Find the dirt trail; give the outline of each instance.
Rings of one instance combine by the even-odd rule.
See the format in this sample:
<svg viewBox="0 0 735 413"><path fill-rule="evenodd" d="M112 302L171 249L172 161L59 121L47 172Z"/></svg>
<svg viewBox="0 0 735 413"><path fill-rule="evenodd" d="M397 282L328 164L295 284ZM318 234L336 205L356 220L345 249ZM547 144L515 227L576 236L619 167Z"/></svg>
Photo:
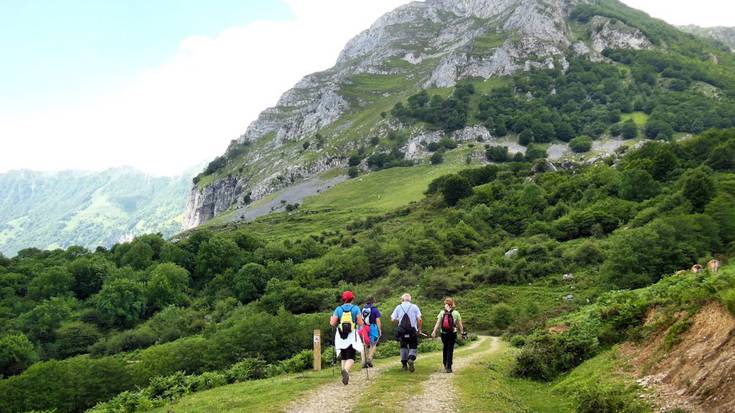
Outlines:
<svg viewBox="0 0 735 413"><path fill-rule="evenodd" d="M346 389L339 379L339 371L335 377L335 381L321 387L311 394L287 408L286 413L338 413L349 412L349 406L354 402L355 394L369 386L364 370L353 370L350 375L350 381ZM405 411L416 410L418 402L420 411L443 412L454 412L453 407L456 401L456 394L445 384L449 374L439 372L431 375L424 384L422 393L411 399L408 406L413 406ZM479 340L465 348L471 350L481 346L486 347L481 351L465 356L455 355L455 370L461 369L465 366L488 352L497 351L499 338L482 336ZM369 369L371 384L379 376L385 368L389 368L391 364L384 365ZM442 395L437 395L436 389L441 382L445 391ZM485 345L490 341L490 346Z"/></svg>
<svg viewBox="0 0 735 413"><path fill-rule="evenodd" d="M341 413L350 411L348 406L354 403L355 398L359 393L360 389L364 389L368 382L365 371L353 368L350 373L350 378L348 386L342 385L338 359L337 364L334 382L323 386L305 398L294 403L285 410L288 413ZM380 366L369 369L369 377L371 382L380 375L384 368L390 367L389 366ZM359 357L355 366L360 363Z"/></svg>
<svg viewBox="0 0 735 413"><path fill-rule="evenodd" d="M428 412L434 413L438 412L449 413L458 411L457 404L458 398L453 383L455 373L449 374L441 370L429 376L428 380L424 382L422 392L408 400L404 406L404 411L411 411L415 413ZM485 337L483 336L469 348L483 347L482 351L474 352L468 356L455 357L453 369L456 372L460 371L467 366L477 361L489 353L497 351L499 347L499 338L495 337ZM450 385L447 385L447 381L450 381Z"/></svg>

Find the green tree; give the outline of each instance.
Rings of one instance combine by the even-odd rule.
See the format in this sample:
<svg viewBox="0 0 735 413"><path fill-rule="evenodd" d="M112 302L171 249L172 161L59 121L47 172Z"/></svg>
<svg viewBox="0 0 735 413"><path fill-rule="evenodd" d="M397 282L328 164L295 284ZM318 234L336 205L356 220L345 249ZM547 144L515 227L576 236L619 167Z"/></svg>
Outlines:
<svg viewBox="0 0 735 413"><path fill-rule="evenodd" d="M684 197L689 200L694 208L695 212L702 212L709 201L714 197L716 190L714 182L708 170L704 169L707 167L697 167L699 168L687 170L679 180Z"/></svg>
<svg viewBox="0 0 735 413"><path fill-rule="evenodd" d="M632 201L642 201L656 196L659 192L660 185L646 170L635 168L623 171L619 192L620 191L621 198Z"/></svg>
<svg viewBox="0 0 735 413"><path fill-rule="evenodd" d="M468 179L459 175L450 175L444 180L441 191L445 202L449 205L452 206L456 205L459 200L471 196L473 192L473 189Z"/></svg>
<svg viewBox="0 0 735 413"><path fill-rule="evenodd" d="M706 162L708 166L715 170L722 171L729 171L735 169L735 139L729 139L728 141L715 147L710 153Z"/></svg>
<svg viewBox="0 0 735 413"><path fill-rule="evenodd" d="M29 283L28 288L29 296L35 299L43 299L58 296L71 295L71 291L74 281L73 276L64 267L56 266L47 269L38 275Z"/></svg>
<svg viewBox="0 0 735 413"><path fill-rule="evenodd" d="M195 278L204 280L209 279L216 275L224 273L225 270L237 267L240 262L240 250L236 243L231 240L219 235L214 235L208 240L200 245L196 261L196 265Z"/></svg>
<svg viewBox="0 0 735 413"><path fill-rule="evenodd" d="M705 214L710 215L717 224L718 224L719 228L720 239L726 244L735 241L735 197L725 193L719 193L705 206Z"/></svg>
<svg viewBox="0 0 735 413"><path fill-rule="evenodd" d="M113 264L104 258L100 257L82 257L76 259L68 264L67 268L71 273L74 279L72 288L77 298L81 299L85 299L99 291L102 285L104 278L110 274L113 268Z"/></svg>
<svg viewBox="0 0 735 413"><path fill-rule="evenodd" d="M592 147L592 139L588 136L580 136L571 140L569 144L573 152L580 153L588 152Z"/></svg>
<svg viewBox="0 0 735 413"><path fill-rule="evenodd" d="M155 253L154 249L147 243L141 240L136 239L136 240L132 242L126 252L122 256L120 260L120 266L130 266L138 271L146 268L152 264Z"/></svg>
<svg viewBox="0 0 735 413"><path fill-rule="evenodd" d="M242 267L235 273L231 274L231 281L230 288L238 300L242 303L248 303L257 299L264 293L268 280L268 274L266 268L259 264L255 263L248 263Z"/></svg>
<svg viewBox="0 0 735 413"><path fill-rule="evenodd" d="M623 138L628 139L633 139L637 137L638 133L638 128L635 122L631 119L623 122L622 126L621 131Z"/></svg>
<svg viewBox="0 0 735 413"><path fill-rule="evenodd" d="M75 355L87 353L89 347L100 339L101 335L96 326L88 323L77 321L63 323L55 332L54 352L57 357L62 359L70 357Z"/></svg>
<svg viewBox="0 0 735 413"><path fill-rule="evenodd" d="M357 167L353 166L348 169L348 176L351 178L355 178L359 175L359 171Z"/></svg>
<svg viewBox="0 0 735 413"><path fill-rule="evenodd" d="M38 360L38 356L32 342L22 333L11 333L0 336L0 375L5 376L10 376L20 373Z"/></svg>
<svg viewBox="0 0 735 413"><path fill-rule="evenodd" d="M162 309L170 305L180 306L188 303L189 281L189 272L185 269L173 263L163 263L156 266L151 272L146 291L147 296L148 310L152 312L158 310Z"/></svg>
<svg viewBox="0 0 735 413"><path fill-rule="evenodd" d="M20 315L17 320L18 327L29 335L32 340L43 342L51 342L54 337L54 332L63 321L67 320L70 316L75 303L75 299L68 297L54 297L42 302L29 311Z"/></svg>
<svg viewBox="0 0 735 413"><path fill-rule="evenodd" d="M506 162L509 158L509 154L507 146L491 146L486 149L486 160L493 162Z"/></svg>
<svg viewBox="0 0 735 413"><path fill-rule="evenodd" d="M143 284L126 278L113 279L105 283L96 298L96 308L100 315L109 325L113 325L127 327L131 326L141 318L145 309L145 288Z"/></svg>

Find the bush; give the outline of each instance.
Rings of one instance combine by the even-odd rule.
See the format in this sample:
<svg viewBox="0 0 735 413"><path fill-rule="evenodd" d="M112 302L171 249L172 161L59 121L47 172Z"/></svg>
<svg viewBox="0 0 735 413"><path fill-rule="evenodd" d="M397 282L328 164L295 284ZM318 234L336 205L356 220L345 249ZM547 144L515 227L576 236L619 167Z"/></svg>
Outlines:
<svg viewBox="0 0 735 413"><path fill-rule="evenodd" d="M190 384L190 388L192 392L197 392L206 390L222 386L228 383L228 381L224 373L216 372L205 372L199 375L190 376L189 380Z"/></svg>
<svg viewBox="0 0 735 413"><path fill-rule="evenodd" d="M553 335L545 331L530 337L517 359L517 364L514 370L514 374L532 379L550 381L560 374L577 366L587 359L596 354L599 349L599 343L595 333L588 329L574 328L562 333Z"/></svg>
<svg viewBox="0 0 735 413"><path fill-rule="evenodd" d="M266 362L260 358L246 358L234 364L224 372L227 382L232 383L256 379L260 379L265 377Z"/></svg>
<svg viewBox="0 0 735 413"><path fill-rule="evenodd" d="M151 410L155 407L154 402L141 391L126 391L119 394L107 402L97 404L91 409L86 412L88 413L134 413Z"/></svg>
<svg viewBox="0 0 735 413"><path fill-rule="evenodd" d="M32 342L22 333L16 334L6 334L0 338L0 376L8 376L17 374L24 370L39 359Z"/></svg>
<svg viewBox="0 0 735 413"><path fill-rule="evenodd" d="M348 176L351 178L355 178L359 175L359 171L357 167L355 166L353 166L348 169Z"/></svg>
<svg viewBox="0 0 735 413"><path fill-rule="evenodd" d="M648 407L640 400L634 388L626 387L621 384L609 385L601 385L598 383L580 388L576 395L577 406L576 413L616 413L620 412L631 413L642 413L650 411Z"/></svg>
<svg viewBox="0 0 735 413"><path fill-rule="evenodd" d="M442 152L434 152L430 158L430 161L433 166L434 165L441 164L444 160L444 158Z"/></svg>
<svg viewBox="0 0 735 413"><path fill-rule="evenodd" d="M720 292L719 297L720 301L731 314L735 315L735 288L731 288Z"/></svg>
<svg viewBox="0 0 735 413"><path fill-rule="evenodd" d="M486 153L485 153L487 161L496 162L504 162L508 161L510 157L509 154L508 148L504 146L491 146L486 149Z"/></svg>
<svg viewBox="0 0 735 413"><path fill-rule="evenodd" d="M571 140L569 144L571 149L576 153L581 153L588 152L592 147L592 139L588 136L581 136L575 138Z"/></svg>
<svg viewBox="0 0 735 413"><path fill-rule="evenodd" d="M470 196L473 192L473 190L468 179L458 175L450 175L444 180L441 191L445 202L449 205L452 206L456 205L459 200Z"/></svg>
<svg viewBox="0 0 735 413"><path fill-rule="evenodd" d="M152 399L161 399L169 401L177 400L182 396L192 392L190 379L183 371L179 371L169 376L160 376L152 378L148 386L145 390L145 394Z"/></svg>

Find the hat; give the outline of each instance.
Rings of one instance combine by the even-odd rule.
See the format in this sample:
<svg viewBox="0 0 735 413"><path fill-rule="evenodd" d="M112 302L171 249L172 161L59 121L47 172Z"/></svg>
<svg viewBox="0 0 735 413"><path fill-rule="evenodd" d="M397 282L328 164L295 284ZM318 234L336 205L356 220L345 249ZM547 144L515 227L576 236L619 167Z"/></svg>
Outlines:
<svg viewBox="0 0 735 413"><path fill-rule="evenodd" d="M344 302L348 302L354 299L354 295L351 291L347 290L348 291L344 291L342 295L342 301Z"/></svg>

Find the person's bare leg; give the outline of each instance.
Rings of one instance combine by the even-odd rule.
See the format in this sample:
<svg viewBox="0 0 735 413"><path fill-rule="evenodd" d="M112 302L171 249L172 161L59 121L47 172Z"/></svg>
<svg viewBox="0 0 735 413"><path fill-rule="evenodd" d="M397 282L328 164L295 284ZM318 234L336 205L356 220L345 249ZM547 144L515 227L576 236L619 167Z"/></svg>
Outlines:
<svg viewBox="0 0 735 413"><path fill-rule="evenodd" d="M343 369L345 369L348 373L352 367L353 366L355 361L351 359L344 361L343 362Z"/></svg>

